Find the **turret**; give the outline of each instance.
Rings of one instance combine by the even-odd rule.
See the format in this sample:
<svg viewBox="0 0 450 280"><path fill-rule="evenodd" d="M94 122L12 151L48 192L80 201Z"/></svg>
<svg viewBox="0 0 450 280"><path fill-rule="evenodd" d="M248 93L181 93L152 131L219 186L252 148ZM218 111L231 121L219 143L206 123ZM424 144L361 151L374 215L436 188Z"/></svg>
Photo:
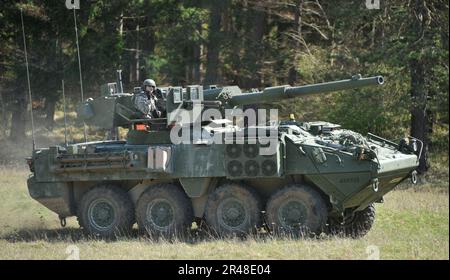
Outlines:
<svg viewBox="0 0 450 280"><path fill-rule="evenodd" d="M202 86L188 86L187 88L177 87L163 88L166 106L167 118L157 119L143 119L141 114L134 108L133 94L118 93L113 84L108 84L106 89L103 90L103 96L95 99L90 99L82 103L78 109L78 114L79 118L89 125L93 125L102 128L108 129L119 126L126 127L130 127L138 123L149 123L158 124L158 127L166 127L173 124L181 110L186 112L192 110L194 104L200 104L202 109L213 108L222 109L235 107L249 104L266 103L280 101L286 99L301 97L330 92L383 84L384 80L382 76L378 76L363 78L359 75L355 75L350 79L294 87L287 85L266 88L261 91L243 93L239 87L235 86L229 86L221 88L216 88L204 90Z"/></svg>

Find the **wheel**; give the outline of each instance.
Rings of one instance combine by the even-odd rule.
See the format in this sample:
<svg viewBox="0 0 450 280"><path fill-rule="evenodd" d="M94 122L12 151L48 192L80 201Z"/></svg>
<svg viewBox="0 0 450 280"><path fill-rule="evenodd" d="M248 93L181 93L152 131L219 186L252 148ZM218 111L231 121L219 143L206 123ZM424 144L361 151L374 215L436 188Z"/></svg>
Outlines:
<svg viewBox="0 0 450 280"><path fill-rule="evenodd" d="M369 232L372 227L375 220L375 208L373 204L370 204L366 209L356 212L352 216L348 218L342 223L334 219L329 221L329 233L336 235L342 235L345 237L359 238L365 236Z"/></svg>
<svg viewBox="0 0 450 280"><path fill-rule="evenodd" d="M114 185L104 185L93 188L83 195L79 205L77 214L80 225L87 232L96 236L109 238L124 234L128 234L131 230L134 223L134 209L133 204L127 193L122 189Z"/></svg>
<svg viewBox="0 0 450 280"><path fill-rule="evenodd" d="M272 232L276 234L284 234L296 236L304 236L312 233L319 234L323 229L327 220L327 207L325 201L319 193L311 187L304 185L293 184L282 188L272 195L267 204L266 209L266 217L267 225Z"/></svg>
<svg viewBox="0 0 450 280"><path fill-rule="evenodd" d="M261 223L261 201L258 195L255 191L244 185L236 183L226 183L218 188L209 195L205 209L205 220L212 233L222 236L239 235L245 235L257 229Z"/></svg>
<svg viewBox="0 0 450 280"><path fill-rule="evenodd" d="M138 200L136 208L136 218L140 229L145 231L152 236L158 236L171 237L177 235L183 235L191 227L193 220L193 208L190 200L182 189L178 186L171 184L160 184L149 187Z"/></svg>

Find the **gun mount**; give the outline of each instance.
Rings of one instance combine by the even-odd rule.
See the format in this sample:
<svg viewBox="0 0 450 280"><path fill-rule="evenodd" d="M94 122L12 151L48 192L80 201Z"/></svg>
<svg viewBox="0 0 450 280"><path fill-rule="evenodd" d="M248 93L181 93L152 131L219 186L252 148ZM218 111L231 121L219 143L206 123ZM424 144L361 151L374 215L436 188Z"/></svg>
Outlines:
<svg viewBox="0 0 450 280"><path fill-rule="evenodd" d="M186 88L178 87L167 87L161 89L163 97L166 99L166 104L167 118L157 119L144 119L140 113L134 107L133 98L133 94L123 93L117 93L117 86L113 83L109 84L102 91L104 96L94 99L88 99L79 106L78 111L78 115L86 124L107 129L114 127L129 127L137 123L149 123L158 124L158 127L164 127L164 123L168 126L173 124L174 116L181 109L190 111L195 103L200 104L203 109L212 108L222 109L238 107L243 105L274 102L280 101L285 99L300 98L307 96L342 90L354 89L369 86L383 85L384 81L383 76L378 76L363 78L359 75L355 75L350 79L314 84L293 87L288 85L269 87L257 92L242 92L240 88L236 86L229 86L204 90L202 86L194 85Z"/></svg>

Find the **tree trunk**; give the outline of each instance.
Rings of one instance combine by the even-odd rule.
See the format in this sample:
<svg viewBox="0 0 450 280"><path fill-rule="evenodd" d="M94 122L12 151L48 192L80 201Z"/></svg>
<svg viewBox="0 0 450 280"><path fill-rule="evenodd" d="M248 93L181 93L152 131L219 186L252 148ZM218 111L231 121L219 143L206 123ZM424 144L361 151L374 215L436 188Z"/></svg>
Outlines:
<svg viewBox="0 0 450 280"><path fill-rule="evenodd" d="M264 52L264 47L262 43L265 31L266 18L266 14L264 12L253 10L249 10L247 31L249 39L246 44L246 48L244 56L245 67L249 72L250 76L247 76L242 85L243 87L248 89L253 88L257 88L261 86L261 69Z"/></svg>
<svg viewBox="0 0 450 280"><path fill-rule="evenodd" d="M201 61L200 63L201 55L201 47L200 45L196 45L193 49L193 56L192 75L193 83L198 84L200 83L200 67Z"/></svg>
<svg viewBox="0 0 450 280"><path fill-rule="evenodd" d="M54 120L55 108L56 104L59 99L59 91L61 86L61 82L63 74L63 64L62 60L63 55L62 50L63 50L62 43L60 36L59 28L57 26L55 31L56 37L54 47L54 55L50 63L52 71L51 75L52 79L49 79L47 86L48 92L46 99L45 105L46 117L45 121L47 129L52 131L54 126Z"/></svg>
<svg viewBox="0 0 450 280"><path fill-rule="evenodd" d="M205 86L215 84L218 82L218 70L220 62L219 59L220 49L222 36L221 31L221 22L222 10L225 5L223 0L216 0L211 3L210 9L209 32L207 46L206 65L206 69L205 78L203 83Z"/></svg>
<svg viewBox="0 0 450 280"><path fill-rule="evenodd" d="M431 120L429 113L428 102L429 95L427 83L429 73L428 69L429 65L426 60L419 56L419 58L413 57L409 62L411 82L411 97L412 101L411 116L411 135L416 138L420 139L424 145L422 154L419 161L419 166L417 170L419 173L423 173L427 171L429 167L428 156L428 150L430 142L429 136L431 128L430 124ZM412 25L412 29L415 33L412 39L413 41L412 45L416 48L412 51L419 53L425 47L427 38L426 33L428 18L424 1L422 0L415 0L414 2L411 16L413 20Z"/></svg>
<svg viewBox="0 0 450 280"><path fill-rule="evenodd" d="M48 129L51 131L53 130L54 122L55 106L57 101L53 96L49 96L46 100L45 105L46 115L46 119L45 121L47 129Z"/></svg>
<svg viewBox="0 0 450 280"><path fill-rule="evenodd" d="M296 32L300 39L301 37L302 39L302 20L303 0L298 0L296 3L294 18L295 24ZM288 83L292 85L295 84L298 78L298 73L296 69L297 58L297 54L300 48L301 44L297 39L295 46L296 47L294 51L295 54L293 64L290 68L288 74Z"/></svg>
<svg viewBox="0 0 450 280"><path fill-rule="evenodd" d="M411 111L411 135L416 138L420 139L424 144L422 155L419 162L418 172L422 173L428 170L429 166L428 157L429 138L428 134L430 129L427 105L427 91L425 83L425 71L423 63L417 60L412 60L410 63L411 87L411 96L413 105Z"/></svg>
<svg viewBox="0 0 450 280"><path fill-rule="evenodd" d="M192 82L196 84L199 84L201 79L200 77L201 73L200 69L201 65L201 49L202 47L200 42L199 42L191 47L193 47L192 74ZM199 23L197 29L198 27L198 32L201 32L201 27L202 29L201 23Z"/></svg>
<svg viewBox="0 0 450 280"><path fill-rule="evenodd" d="M27 111L27 106L26 89L17 85L16 90L16 95L12 105L12 114L10 134L10 140L16 143L21 143L25 140L25 136L26 124L27 118L26 118L28 110Z"/></svg>
<svg viewBox="0 0 450 280"><path fill-rule="evenodd" d="M136 42L135 61L136 64L135 69L136 73L135 75L136 81L140 82L140 46L139 42L140 38L139 34L140 28L139 23L136 28Z"/></svg>
<svg viewBox="0 0 450 280"><path fill-rule="evenodd" d="M6 107L4 103L3 97L3 93L1 85L0 86L0 108L1 112L0 119L0 127L1 131L0 132L0 136L6 136L5 130L7 129L7 122L6 111Z"/></svg>
<svg viewBox="0 0 450 280"><path fill-rule="evenodd" d="M145 28L147 28L143 31L144 35L142 43L142 49L146 55L151 54L153 54L155 49L155 33L153 28L151 28L154 24L153 19L155 15L152 14L151 16L147 16L146 19Z"/></svg>

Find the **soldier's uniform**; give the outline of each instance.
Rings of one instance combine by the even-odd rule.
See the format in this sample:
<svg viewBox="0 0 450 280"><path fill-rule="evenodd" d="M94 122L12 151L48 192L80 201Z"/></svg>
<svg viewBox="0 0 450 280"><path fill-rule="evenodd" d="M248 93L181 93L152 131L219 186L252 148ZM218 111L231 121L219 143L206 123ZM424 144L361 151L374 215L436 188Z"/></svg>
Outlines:
<svg viewBox="0 0 450 280"><path fill-rule="evenodd" d="M134 104L136 109L142 113L144 118L161 118L165 112L165 103L162 94L160 90L156 88L156 84L154 80L150 79L146 79L143 83L142 90L134 96Z"/></svg>
<svg viewBox="0 0 450 280"><path fill-rule="evenodd" d="M147 118L157 118L161 117L161 110L158 105L161 103L156 96L152 95L149 97L147 93L143 91L141 91L141 92L135 95L134 98L134 102L136 109L137 109Z"/></svg>

